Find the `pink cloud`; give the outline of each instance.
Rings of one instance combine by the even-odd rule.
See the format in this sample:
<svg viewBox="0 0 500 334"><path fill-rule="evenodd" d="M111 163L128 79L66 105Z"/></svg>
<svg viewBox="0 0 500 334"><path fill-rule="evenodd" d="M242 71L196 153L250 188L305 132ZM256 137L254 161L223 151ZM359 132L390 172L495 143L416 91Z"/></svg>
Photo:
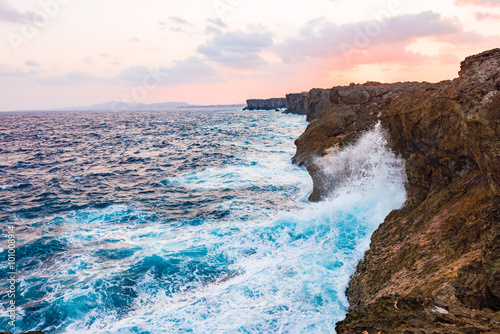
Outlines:
<svg viewBox="0 0 500 334"><path fill-rule="evenodd" d="M475 6L484 6L489 7L500 6L500 0L455 0L455 5L460 6L466 6L470 5Z"/></svg>
<svg viewBox="0 0 500 334"><path fill-rule="evenodd" d="M340 54L334 55L322 62L321 70L333 71L336 70L345 70L354 68L360 65L374 64L393 63L403 64L416 66L427 62L430 58L421 54L411 51L406 50L406 46L410 43L407 41L402 41L397 43L386 43L373 45L363 50L354 50L350 53Z"/></svg>
<svg viewBox="0 0 500 334"><path fill-rule="evenodd" d="M373 21L361 22L353 24L337 25L327 21L313 21L299 35L289 39L276 47L276 51L284 60L289 62L300 61L310 57L317 58L330 58L340 56L346 56L352 59L351 55L366 52L375 46L380 45L397 44L403 42L409 43L418 37L437 36L445 36L461 32L463 27L453 21L448 20L436 13L428 11L417 14L410 14L389 18L381 22Z"/></svg>
<svg viewBox="0 0 500 334"><path fill-rule="evenodd" d="M319 68L329 71L343 71L351 69L355 70L360 65L378 65L387 67L387 63L411 67L421 66L432 63L451 64L458 64L463 55L463 49L480 51L494 47L500 43L500 37L494 36L486 36L474 31L464 31L463 27L458 20L450 20L436 13L428 11L417 14L410 14L386 19L383 23L379 22L380 28L377 33L369 31L374 22L360 22L355 24L337 25L325 20L317 20L312 22L298 35L275 47L276 52L286 61L290 63L304 63L315 62ZM435 54L429 55L425 52L411 51L406 48L420 38L427 38L441 45Z"/></svg>
<svg viewBox="0 0 500 334"><path fill-rule="evenodd" d="M491 13L483 12L477 12L475 13L475 17L478 21L493 20L500 20L500 15L495 14Z"/></svg>
<svg viewBox="0 0 500 334"><path fill-rule="evenodd" d="M457 47L466 47L480 49L484 49L484 50L497 47L500 43L500 36L493 35L487 36L481 34L476 32L470 31L463 31L458 33L452 34L448 36L439 36L435 38L438 41L451 44Z"/></svg>

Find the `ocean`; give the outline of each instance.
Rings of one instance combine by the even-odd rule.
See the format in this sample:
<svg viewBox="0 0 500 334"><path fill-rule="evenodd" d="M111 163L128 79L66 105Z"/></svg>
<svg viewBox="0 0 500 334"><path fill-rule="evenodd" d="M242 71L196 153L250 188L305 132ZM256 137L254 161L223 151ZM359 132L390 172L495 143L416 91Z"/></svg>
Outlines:
<svg viewBox="0 0 500 334"><path fill-rule="evenodd" d="M319 203L307 202L313 183L306 169L290 163L295 151L294 141L306 128L305 116L285 114L273 111L245 111L221 107L200 109L192 108L155 111L0 113L0 302L0 330L13 331L42 330L48 334L75 333L335 333L335 323L345 316L348 306L345 291L357 264L369 246L370 236L391 210L400 208L406 199L404 162L388 150L383 129L378 125L361 136L357 142L319 161L326 175L334 180L329 198ZM9 264L15 264L15 298L11 293ZM15 259L9 262L8 247L10 238L15 240ZM8 307L15 300L15 326L11 321Z"/></svg>

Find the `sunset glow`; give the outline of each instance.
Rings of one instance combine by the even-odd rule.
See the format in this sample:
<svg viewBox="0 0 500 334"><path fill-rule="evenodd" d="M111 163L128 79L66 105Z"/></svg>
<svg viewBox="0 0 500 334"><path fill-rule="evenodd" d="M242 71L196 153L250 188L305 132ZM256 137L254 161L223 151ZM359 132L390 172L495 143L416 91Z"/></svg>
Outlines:
<svg viewBox="0 0 500 334"><path fill-rule="evenodd" d="M191 1L151 0L144 1L120 0L0 0L0 110L48 109L94 104L127 99L136 102L151 103L173 101L183 101L194 104L222 104L243 103L248 98L280 97L288 93L364 81L439 81L456 77L463 57L500 46L500 1L492 0L397 1L299 0L280 1L248 0L201 0Z"/></svg>

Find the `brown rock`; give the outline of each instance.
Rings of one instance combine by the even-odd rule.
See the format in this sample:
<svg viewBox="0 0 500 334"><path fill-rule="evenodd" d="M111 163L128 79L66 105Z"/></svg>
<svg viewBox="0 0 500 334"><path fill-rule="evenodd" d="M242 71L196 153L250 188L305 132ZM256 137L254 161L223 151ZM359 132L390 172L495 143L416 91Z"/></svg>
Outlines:
<svg viewBox="0 0 500 334"><path fill-rule="evenodd" d="M321 169L314 165L315 160L326 154L332 148L338 149L357 138L360 133L375 124L379 113L392 99L406 89L420 85L416 83L406 83L384 84L373 82L368 82L362 85L353 85L346 87L335 87L331 89L328 95L331 105L326 111L310 123L306 130L295 142L298 150L292 160L295 164L307 166L314 182L314 190L310 197L310 201L317 201L328 194L329 185L324 184L325 179ZM320 93L324 100L326 94L324 90L314 89L310 91L309 105L313 104L310 98L317 99Z"/></svg>
<svg viewBox="0 0 500 334"><path fill-rule="evenodd" d="M370 248L353 276L347 292L350 308L346 319L337 324L337 333L478 333L500 333L500 143L500 48L467 58L462 64L458 79L433 84L427 83L413 83L386 85L373 83L332 88L330 98L335 105L311 123L302 136L297 139L297 153L294 158L295 163L307 165L315 185L311 200L321 199L328 190L315 160L331 150L339 148L353 141L362 132L379 119L388 131L391 148L406 160L408 200L403 209L392 212L372 236Z"/></svg>
<svg viewBox="0 0 500 334"><path fill-rule="evenodd" d="M329 97L330 93L328 89L323 89L315 88L310 90L308 95L307 110L307 121L310 122L322 115L328 108L333 106L333 103L331 102Z"/></svg>
<svg viewBox="0 0 500 334"><path fill-rule="evenodd" d="M344 87L335 87L330 90L330 101L335 104L365 104L370 101L371 97L367 90L362 87L354 85Z"/></svg>
<svg viewBox="0 0 500 334"><path fill-rule="evenodd" d="M352 333L359 326L391 332L401 332L405 330L441 333L467 333L500 332L500 236L500 202L498 194L499 158L499 107L495 91L500 81L500 50L493 50L466 59L462 64L459 79L409 89L393 100L388 108L381 113L381 121L389 130L393 149L407 160L408 200L405 208L391 214L373 235L371 246L352 279L348 291L351 310L346 319L338 324L338 333ZM423 297L423 302L407 311L374 316L383 301L396 295L400 302Z"/></svg>
<svg viewBox="0 0 500 334"><path fill-rule="evenodd" d="M286 100L287 108L286 113L289 113L302 115L306 115L307 111L307 106L306 108L308 97L308 93L298 93L294 94L287 94L286 96Z"/></svg>

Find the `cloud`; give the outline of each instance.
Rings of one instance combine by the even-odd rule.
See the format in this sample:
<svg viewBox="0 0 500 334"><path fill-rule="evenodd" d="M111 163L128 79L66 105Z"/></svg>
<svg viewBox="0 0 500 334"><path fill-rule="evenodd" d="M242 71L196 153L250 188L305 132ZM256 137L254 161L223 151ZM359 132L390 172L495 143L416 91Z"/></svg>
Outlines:
<svg viewBox="0 0 500 334"><path fill-rule="evenodd" d="M6 64L2 64L4 65L0 65L0 77L23 77L27 75L27 73L23 71L24 70L17 68L18 69L14 69L10 66Z"/></svg>
<svg viewBox="0 0 500 334"><path fill-rule="evenodd" d="M209 65L204 61L198 57L191 57L184 60L175 62L172 66L155 69L145 66L133 66L122 70L119 75L112 78L97 76L79 70L71 71L61 75L39 76L44 72L37 70L24 71L20 68L15 69L6 64L0 66L0 78L17 79L25 81L32 80L38 83L46 85L74 85L92 82L117 85L122 84L130 85L143 84L157 84L160 86L180 86L188 84L221 82L225 79L220 75Z"/></svg>
<svg viewBox="0 0 500 334"><path fill-rule="evenodd" d="M167 29L171 31L178 32L187 33L186 28L191 28L191 24L186 20L183 18L175 16L172 16L168 18L168 23L164 21L160 21L159 23L159 27L162 31Z"/></svg>
<svg viewBox="0 0 500 334"><path fill-rule="evenodd" d="M190 58L180 61L175 62L171 67L160 67L156 70L146 66L135 66L123 69L119 75L114 78L117 80L131 84L140 84L146 81L154 80L155 83L162 86L180 86L185 84L204 83L210 83L223 81L223 79L214 69L201 59L197 57L190 57Z"/></svg>
<svg viewBox="0 0 500 334"><path fill-rule="evenodd" d="M10 82L18 82L23 83L31 79L35 78L39 78L39 75L44 73L46 71L39 69L32 69L25 71L19 68L14 69L10 66L6 64L2 64L4 65L0 65L0 78L5 80L6 78Z"/></svg>
<svg viewBox="0 0 500 334"><path fill-rule="evenodd" d="M85 63L91 65L95 65L95 63L93 57L86 57L84 60Z"/></svg>
<svg viewBox="0 0 500 334"><path fill-rule="evenodd" d="M498 20L500 19L500 15L495 14L491 13L481 12L477 12L475 13L475 17L478 21L491 20Z"/></svg>
<svg viewBox="0 0 500 334"><path fill-rule="evenodd" d="M21 23L25 18L26 20L26 15L21 13L14 8L5 0L0 0L0 21L4 21L16 23Z"/></svg>
<svg viewBox="0 0 500 334"><path fill-rule="evenodd" d="M471 5L474 6L478 6L491 7L500 6L500 0L455 0L455 5L460 6L467 6Z"/></svg>
<svg viewBox="0 0 500 334"><path fill-rule="evenodd" d="M301 32L299 36L287 40L282 44L277 46L276 51L284 60L290 62L303 60L308 57L319 57L327 58L341 55L351 48L362 50L378 45L410 41L417 37L448 35L461 31L461 27L455 23L444 19L437 13L428 11L417 14L410 14L388 18L382 21L369 21L350 24L337 25L325 20L318 20L310 22Z"/></svg>
<svg viewBox="0 0 500 334"><path fill-rule="evenodd" d="M273 45L272 33L268 32L254 32L232 31L233 32L218 33L209 41L199 46L197 51L202 54L210 60L220 64L226 67L237 68L254 68L268 63L258 55L261 51Z"/></svg>
<svg viewBox="0 0 500 334"><path fill-rule="evenodd" d="M92 82L101 82L108 83L111 81L110 79L96 76L77 70L66 73L65 75L57 76L49 76L38 78L37 82L44 84L55 85L71 85Z"/></svg>
<svg viewBox="0 0 500 334"><path fill-rule="evenodd" d="M500 37L496 36L485 36L473 31L466 31L468 32L463 31L463 32L452 34L448 36L440 38L443 42L445 42L457 44L462 46L469 45L482 46L486 46L490 44L500 42Z"/></svg>
<svg viewBox="0 0 500 334"><path fill-rule="evenodd" d="M26 62L25 60L25 65L30 66L36 67L41 66L39 63L34 60L27 60Z"/></svg>
<svg viewBox="0 0 500 334"><path fill-rule="evenodd" d="M173 16L169 18L170 21L176 24L181 25L189 25L189 22L186 20L180 17L177 17Z"/></svg>
<svg viewBox="0 0 500 334"><path fill-rule="evenodd" d="M110 57L110 54L108 53L102 53L101 52L100 57L105 58Z"/></svg>
<svg viewBox="0 0 500 334"><path fill-rule="evenodd" d="M228 27L220 18L214 19L210 18L206 20L209 23L219 27L224 28Z"/></svg>
<svg viewBox="0 0 500 334"><path fill-rule="evenodd" d="M430 57L412 51L406 50L406 42L400 42L398 43L394 43L389 46L385 44L376 45L370 48L369 52L364 52L354 53L350 56L352 57L351 62L356 65L365 64L396 62L403 65L416 66L421 65L430 59ZM340 55L332 65L333 69L341 69L345 68L345 59Z"/></svg>
<svg viewBox="0 0 500 334"><path fill-rule="evenodd" d="M205 28L205 33L209 34L218 35L216 34L221 34L222 32L219 28L212 26L211 27L210 25Z"/></svg>
<svg viewBox="0 0 500 334"><path fill-rule="evenodd" d="M220 18L214 19L209 18L205 21L209 23L208 24L205 29L205 32L208 34L217 35L222 34L222 30L220 29L224 29L228 27Z"/></svg>

